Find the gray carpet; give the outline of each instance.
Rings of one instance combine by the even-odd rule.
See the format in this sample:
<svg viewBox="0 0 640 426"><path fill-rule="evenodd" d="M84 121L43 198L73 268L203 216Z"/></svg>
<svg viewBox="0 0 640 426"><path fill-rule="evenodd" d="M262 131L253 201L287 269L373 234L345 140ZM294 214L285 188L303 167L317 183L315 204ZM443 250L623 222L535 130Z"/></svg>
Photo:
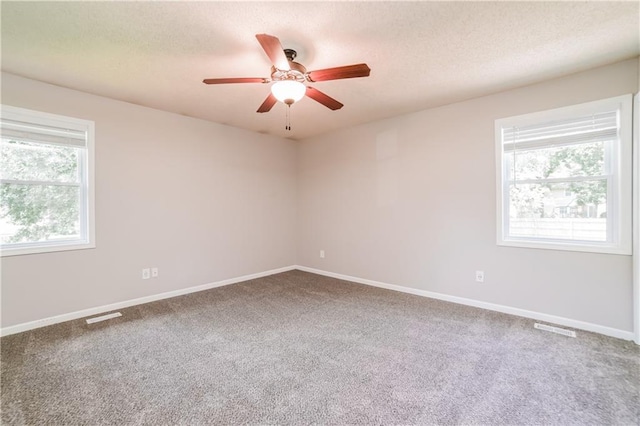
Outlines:
<svg viewBox="0 0 640 426"><path fill-rule="evenodd" d="M580 331L575 339L533 329L531 320L370 287L297 271L290 272L121 310L123 317L91 325L78 320L1 338L1 403L3 424L53 424L57 425L194 424L382 424L637 425L640 417L640 349L633 343Z"/></svg>

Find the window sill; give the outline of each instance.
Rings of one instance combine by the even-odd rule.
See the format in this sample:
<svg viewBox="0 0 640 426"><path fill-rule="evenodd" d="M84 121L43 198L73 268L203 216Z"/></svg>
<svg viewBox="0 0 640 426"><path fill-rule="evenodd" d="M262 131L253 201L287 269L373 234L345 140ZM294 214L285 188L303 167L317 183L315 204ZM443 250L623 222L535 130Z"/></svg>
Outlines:
<svg viewBox="0 0 640 426"><path fill-rule="evenodd" d="M77 241L72 241L65 243L57 243L49 245L35 245L11 248L0 248L0 257L4 257L24 255L35 254L40 254L52 252L69 251L76 250L91 249L96 247L95 243L85 243Z"/></svg>
<svg viewBox="0 0 640 426"><path fill-rule="evenodd" d="M560 241L537 241L510 239L506 240L502 239L498 239L497 244L499 246L525 248L551 250L585 252L604 254L627 255L632 255L632 251L631 247L624 247L602 244L575 243Z"/></svg>

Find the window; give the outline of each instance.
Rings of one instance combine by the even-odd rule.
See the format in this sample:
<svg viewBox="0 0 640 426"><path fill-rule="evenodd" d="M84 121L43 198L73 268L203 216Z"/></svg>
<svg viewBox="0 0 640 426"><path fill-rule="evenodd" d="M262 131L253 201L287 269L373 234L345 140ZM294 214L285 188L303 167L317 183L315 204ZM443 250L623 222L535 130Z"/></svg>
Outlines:
<svg viewBox="0 0 640 426"><path fill-rule="evenodd" d="M497 196L497 227L498 245L623 254L631 254L631 186L632 164L631 141L631 95L627 95L568 107L496 120Z"/></svg>
<svg viewBox="0 0 640 426"><path fill-rule="evenodd" d="M94 122L50 114L2 105L0 123L1 138L0 147L0 251L3 256L87 248L95 247L94 234L94 193L93 172Z"/></svg>

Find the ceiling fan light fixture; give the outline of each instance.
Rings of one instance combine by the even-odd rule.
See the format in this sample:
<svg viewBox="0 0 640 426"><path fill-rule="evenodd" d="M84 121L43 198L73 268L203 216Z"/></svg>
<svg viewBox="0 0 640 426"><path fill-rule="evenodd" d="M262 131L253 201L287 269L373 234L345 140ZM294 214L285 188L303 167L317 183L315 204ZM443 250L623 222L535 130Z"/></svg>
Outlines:
<svg viewBox="0 0 640 426"><path fill-rule="evenodd" d="M277 81L271 87L271 92L277 100L286 104L290 105L298 101L303 98L306 92L306 88L304 84L298 81L293 80Z"/></svg>

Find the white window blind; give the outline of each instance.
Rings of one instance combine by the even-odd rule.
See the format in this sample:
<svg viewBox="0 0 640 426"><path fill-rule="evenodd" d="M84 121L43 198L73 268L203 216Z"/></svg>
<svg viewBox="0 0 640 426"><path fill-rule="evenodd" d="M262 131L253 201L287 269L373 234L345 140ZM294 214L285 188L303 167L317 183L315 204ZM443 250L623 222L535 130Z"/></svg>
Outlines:
<svg viewBox="0 0 640 426"><path fill-rule="evenodd" d="M65 127L56 127L49 125L20 121L3 116L0 120L0 126L3 137L15 139L30 142L55 144L56 145L67 145L85 147L86 145L87 133L85 129L69 128L69 123L59 123Z"/></svg>
<svg viewBox="0 0 640 426"><path fill-rule="evenodd" d="M523 126L515 126L504 128L502 140L506 151L527 150L542 146L564 146L589 142L609 141L616 138L618 131L618 119L617 110L610 111L573 118Z"/></svg>

